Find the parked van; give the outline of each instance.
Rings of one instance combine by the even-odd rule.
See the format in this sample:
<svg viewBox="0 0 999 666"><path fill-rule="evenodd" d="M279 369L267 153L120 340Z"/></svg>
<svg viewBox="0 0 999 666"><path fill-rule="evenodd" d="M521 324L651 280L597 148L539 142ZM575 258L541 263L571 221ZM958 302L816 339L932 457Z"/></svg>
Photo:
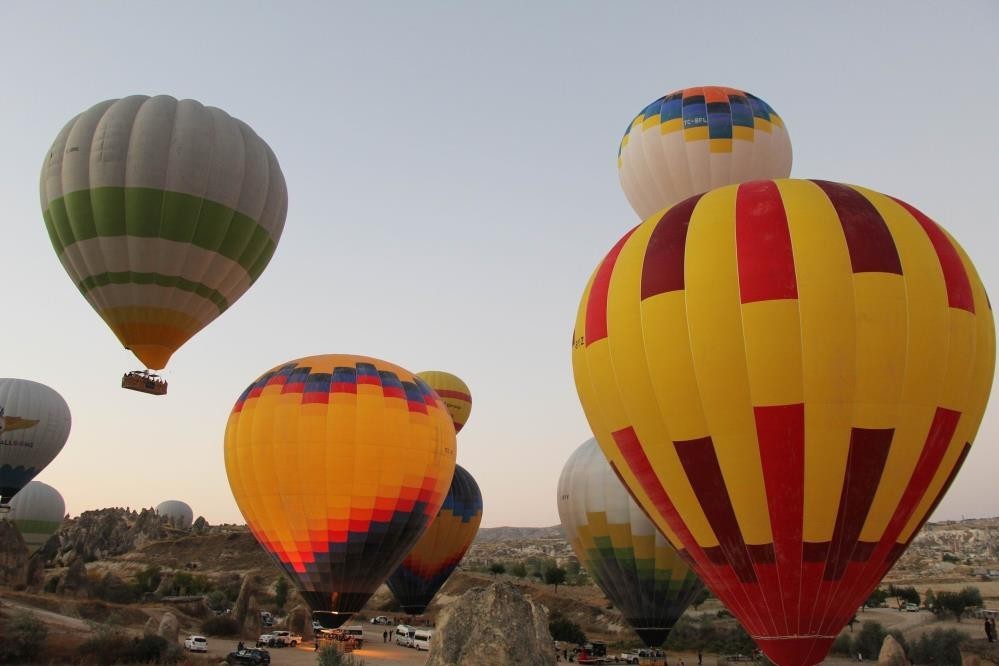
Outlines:
<svg viewBox="0 0 999 666"><path fill-rule="evenodd" d="M413 641L415 630L414 628L408 625L401 624L397 626L394 635L396 644L406 647L413 647Z"/></svg>
<svg viewBox="0 0 999 666"><path fill-rule="evenodd" d="M342 627L342 630L347 636L356 640L358 648L363 647L364 635L363 627L360 625L349 625Z"/></svg>
<svg viewBox="0 0 999 666"><path fill-rule="evenodd" d="M427 629L419 629L414 631L413 636L413 645L411 646L418 650L429 651L430 642L432 635L432 631Z"/></svg>

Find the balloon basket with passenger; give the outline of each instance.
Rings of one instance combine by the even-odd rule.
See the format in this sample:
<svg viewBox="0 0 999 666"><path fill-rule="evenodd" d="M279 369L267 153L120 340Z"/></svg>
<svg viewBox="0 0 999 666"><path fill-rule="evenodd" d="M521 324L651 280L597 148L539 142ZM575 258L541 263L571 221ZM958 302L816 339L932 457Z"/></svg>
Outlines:
<svg viewBox="0 0 999 666"><path fill-rule="evenodd" d="M149 394L154 395L166 395L168 386L167 381L158 375L147 370L136 370L124 374L121 383L122 388Z"/></svg>

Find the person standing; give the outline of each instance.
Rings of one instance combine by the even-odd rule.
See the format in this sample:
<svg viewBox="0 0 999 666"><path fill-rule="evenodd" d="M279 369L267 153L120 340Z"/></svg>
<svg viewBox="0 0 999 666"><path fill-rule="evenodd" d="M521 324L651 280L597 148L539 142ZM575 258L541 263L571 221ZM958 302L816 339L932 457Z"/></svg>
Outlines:
<svg viewBox="0 0 999 666"><path fill-rule="evenodd" d="M703 657L702 650L698 649L697 657L698 659L698 666L703 666Z"/></svg>

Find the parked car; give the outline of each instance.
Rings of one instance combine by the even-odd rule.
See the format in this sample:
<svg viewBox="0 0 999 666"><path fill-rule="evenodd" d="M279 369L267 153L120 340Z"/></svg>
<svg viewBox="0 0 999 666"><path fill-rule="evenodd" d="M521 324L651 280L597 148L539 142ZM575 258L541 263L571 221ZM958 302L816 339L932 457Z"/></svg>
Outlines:
<svg viewBox="0 0 999 666"><path fill-rule="evenodd" d="M256 642L256 647L267 647L272 645L274 637L273 633L266 633L259 636Z"/></svg>
<svg viewBox="0 0 999 666"><path fill-rule="evenodd" d="M905 609L908 612L918 612L920 609L918 605L919 604L911 603L907 603Z"/></svg>
<svg viewBox="0 0 999 666"><path fill-rule="evenodd" d="M371 618L370 623L375 624L384 625L391 624L391 620L385 616L378 616Z"/></svg>
<svg viewBox="0 0 999 666"><path fill-rule="evenodd" d="M263 664L270 664L270 654L265 650L253 648L246 648L242 650L231 652L227 655L225 662L230 665L241 664L250 664L254 665Z"/></svg>
<svg viewBox="0 0 999 666"><path fill-rule="evenodd" d="M272 639L268 645L272 647L294 647L302 642L302 637L289 631L285 631L275 631L271 633Z"/></svg>
<svg viewBox="0 0 999 666"><path fill-rule="evenodd" d="M190 635L184 642L184 648L189 651L196 652L207 652L208 646L207 640L205 637L196 635Z"/></svg>
<svg viewBox="0 0 999 666"><path fill-rule="evenodd" d="M625 652L618 655L616 659L617 661L626 663L627 664L640 664L640 658L638 652Z"/></svg>

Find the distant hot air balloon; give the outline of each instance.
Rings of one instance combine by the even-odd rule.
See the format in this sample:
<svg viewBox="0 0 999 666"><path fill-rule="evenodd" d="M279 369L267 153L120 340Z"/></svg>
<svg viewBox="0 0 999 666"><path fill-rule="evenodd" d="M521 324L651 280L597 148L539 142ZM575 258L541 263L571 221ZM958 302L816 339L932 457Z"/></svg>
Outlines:
<svg viewBox="0 0 999 666"><path fill-rule="evenodd" d="M159 516L167 518L171 524L180 529L189 529L193 523L194 517L192 508L185 502L177 500L167 500L157 505L155 511Z"/></svg>
<svg viewBox="0 0 999 666"><path fill-rule="evenodd" d="M480 490L473 477L462 467L456 465L453 478L443 504L435 519L401 564L387 580L387 585L406 613L410 615L421 615L438 591L458 565L474 539L481 521L483 504Z"/></svg>
<svg viewBox="0 0 999 666"><path fill-rule="evenodd" d="M472 408L472 399L469 388L461 379L454 375L443 371L424 371L416 374L437 392L444 402L453 421L456 434L461 431L468 419Z"/></svg>
<svg viewBox="0 0 999 666"><path fill-rule="evenodd" d="M11 498L54 459L64 446L70 432L71 418L68 405L57 392L45 385L27 379L0 378L0 422L4 423L0 434L0 506L6 505Z"/></svg>
<svg viewBox="0 0 999 666"><path fill-rule="evenodd" d="M291 361L263 374L242 393L230 415L225 434L226 471L237 503L255 537L295 582L315 617L326 628L338 627L364 606L370 596L400 564L441 508L454 472L456 452L454 430L444 406L425 382L402 368L374 358L348 355L321 355Z"/></svg>
<svg viewBox="0 0 999 666"><path fill-rule="evenodd" d="M60 528L65 516L65 503L60 493L52 487L36 480L30 482L19 491L10 502L11 511L7 517L17 526L31 554L37 551Z"/></svg>
<svg viewBox="0 0 999 666"><path fill-rule="evenodd" d="M582 298L573 343L574 376L585 414L602 448L631 491L661 529L671 531L692 560L699 576L735 615L769 657L780 666L810 665L822 661L835 637L904 550L946 492L975 438L992 383L995 355L993 316L982 284L966 254L943 229L911 205L867 189L824 181L776 180L725 187L686 200L644 222L617 243L596 270Z"/></svg>
<svg viewBox="0 0 999 666"><path fill-rule="evenodd" d="M558 509L563 531L580 561L606 596L620 611L627 622L648 647L662 646L676 622L704 586L693 573L690 567L634 501L607 461L595 440L590 438L571 455L562 471L558 485Z"/></svg>
<svg viewBox="0 0 999 666"><path fill-rule="evenodd" d="M46 156L41 175L41 204L50 239L63 265L77 287L120 340L148 369L162 369L180 346L234 303L264 271L282 234L287 208L287 192L283 175L272 150L249 126L218 109L190 100L138 95L99 103L74 118L62 129ZM158 382L143 376L125 387L157 393Z"/></svg>
<svg viewBox="0 0 999 666"><path fill-rule="evenodd" d="M782 120L766 102L744 91L721 86L702 86L675 91L651 103L631 122L620 144L618 157L619 177L628 201L642 219L691 196L725 185L761 179L788 177L791 169L792 154L789 136Z"/></svg>

